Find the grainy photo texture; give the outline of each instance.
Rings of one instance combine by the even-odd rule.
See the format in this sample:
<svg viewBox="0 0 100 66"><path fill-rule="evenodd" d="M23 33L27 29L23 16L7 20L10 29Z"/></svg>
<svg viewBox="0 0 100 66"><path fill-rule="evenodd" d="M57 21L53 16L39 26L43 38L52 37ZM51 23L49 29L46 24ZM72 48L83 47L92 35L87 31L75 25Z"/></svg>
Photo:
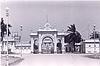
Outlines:
<svg viewBox="0 0 100 66"><path fill-rule="evenodd" d="M52 1L54 0L45 1L23 0L1 0L0 3L0 66L100 66L100 1L64 1L58 0Z"/></svg>

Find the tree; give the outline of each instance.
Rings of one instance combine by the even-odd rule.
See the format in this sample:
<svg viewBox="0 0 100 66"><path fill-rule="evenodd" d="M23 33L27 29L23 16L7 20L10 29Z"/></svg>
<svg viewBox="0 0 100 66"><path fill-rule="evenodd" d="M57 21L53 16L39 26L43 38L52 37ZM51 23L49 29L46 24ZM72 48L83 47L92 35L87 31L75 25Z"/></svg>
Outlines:
<svg viewBox="0 0 100 66"><path fill-rule="evenodd" d="M5 32L7 35L7 26L4 22L3 18L1 18L1 41L3 41L4 36ZM9 24L8 25L8 37L11 33L9 27L13 27Z"/></svg>
<svg viewBox="0 0 100 66"><path fill-rule="evenodd" d="M95 31L94 33L94 30L92 34L91 32L90 39L100 39L100 35L99 32Z"/></svg>
<svg viewBox="0 0 100 66"><path fill-rule="evenodd" d="M69 43L71 46L71 50L72 52L75 51L75 43L78 43L82 41L81 34L77 31L76 30L75 24L68 26L68 30L66 31L70 34L66 35L64 39L65 39L65 43Z"/></svg>

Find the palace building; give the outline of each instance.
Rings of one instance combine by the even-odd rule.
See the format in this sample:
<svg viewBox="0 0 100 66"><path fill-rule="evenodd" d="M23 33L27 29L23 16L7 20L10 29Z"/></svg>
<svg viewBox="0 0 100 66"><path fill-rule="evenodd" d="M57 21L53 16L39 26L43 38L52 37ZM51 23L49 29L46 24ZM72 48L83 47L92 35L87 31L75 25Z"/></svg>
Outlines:
<svg viewBox="0 0 100 66"><path fill-rule="evenodd" d="M19 36L13 37L8 37L8 45L7 42L6 35L4 38L2 43L0 43L2 45L1 47L2 53L6 53L7 49L7 45L8 47L9 52L14 53L22 53L20 52L25 53L40 53L44 54L59 53L61 50L64 54L65 53L70 51L70 46L69 44L64 42L64 36L68 34L68 33L63 32L59 32L58 30L54 28L48 23L46 23L43 27L39 28L36 32L32 32L30 35L30 38L31 42L29 43L24 43L18 40L21 40L18 38L20 38ZM79 43L75 43L75 52L88 53L100 53L100 40L96 40L90 39L88 40L86 40ZM59 50L58 46L59 42L60 44L59 46L62 48L60 49ZM18 34L14 33L14 36Z"/></svg>
<svg viewBox="0 0 100 66"><path fill-rule="evenodd" d="M100 53L100 40L98 39L88 39L90 40L86 40L83 42L85 47L85 53Z"/></svg>
<svg viewBox="0 0 100 66"><path fill-rule="evenodd" d="M63 48L61 49L63 53L64 50L65 52L65 46L64 39L65 33L63 32L59 32L55 29L48 23L47 23L41 28L38 29L40 30L36 30L38 31L34 33L33 31L30 35L31 40L30 38L31 42L31 44L27 43L26 44L22 43L21 43L17 40L15 39L17 38L11 37L7 38L10 39L8 41L9 45L8 43L9 47L8 45L10 52L19 53L23 52L24 53L33 53L35 51L39 53L47 53L45 54L52 53L56 53L57 51L57 42L58 44L59 40L62 45L61 47ZM7 46L6 42L7 44L6 36L3 40L2 49L2 51L6 52L7 50ZM37 46L37 50L35 49L36 47L34 46Z"/></svg>
<svg viewBox="0 0 100 66"><path fill-rule="evenodd" d="M54 52L52 53L57 52L57 44L58 40L60 40L62 44L62 51L66 51L64 49L64 43L65 45L64 41L64 37L65 33L63 32L61 33L59 32L55 29L48 23L46 23L43 27L38 30L37 32L33 33L30 34L31 40L31 52L34 52L35 51L35 47L33 46L37 45L38 49L36 50L40 53L50 53Z"/></svg>

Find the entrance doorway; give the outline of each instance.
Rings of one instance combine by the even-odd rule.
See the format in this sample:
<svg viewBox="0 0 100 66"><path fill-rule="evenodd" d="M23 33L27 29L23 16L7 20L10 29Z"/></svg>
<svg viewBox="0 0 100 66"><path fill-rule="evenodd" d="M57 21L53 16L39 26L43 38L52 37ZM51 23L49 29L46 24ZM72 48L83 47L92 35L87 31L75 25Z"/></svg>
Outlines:
<svg viewBox="0 0 100 66"><path fill-rule="evenodd" d="M53 39L52 38L47 36L48 37L44 37L42 41L42 45L41 48L42 46L41 50L42 48L42 53L47 54L55 53L54 52L54 46Z"/></svg>

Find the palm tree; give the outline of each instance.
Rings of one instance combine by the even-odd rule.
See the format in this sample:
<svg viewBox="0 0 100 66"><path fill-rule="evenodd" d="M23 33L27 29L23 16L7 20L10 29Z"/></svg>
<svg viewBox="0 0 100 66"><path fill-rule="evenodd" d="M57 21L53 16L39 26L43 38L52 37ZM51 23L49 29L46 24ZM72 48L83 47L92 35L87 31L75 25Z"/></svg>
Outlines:
<svg viewBox="0 0 100 66"><path fill-rule="evenodd" d="M2 42L4 37L5 31L7 35L7 26L4 22L3 18L1 18L1 40ZM8 37L10 33L11 34L9 27L13 27L9 24L8 25Z"/></svg>
<svg viewBox="0 0 100 66"><path fill-rule="evenodd" d="M68 31L67 29L68 35L65 36L65 43L69 43L69 44L71 47L71 52L75 51L75 43L77 43L81 42L82 38L81 39L81 34L77 31L76 30L75 24L68 26Z"/></svg>

